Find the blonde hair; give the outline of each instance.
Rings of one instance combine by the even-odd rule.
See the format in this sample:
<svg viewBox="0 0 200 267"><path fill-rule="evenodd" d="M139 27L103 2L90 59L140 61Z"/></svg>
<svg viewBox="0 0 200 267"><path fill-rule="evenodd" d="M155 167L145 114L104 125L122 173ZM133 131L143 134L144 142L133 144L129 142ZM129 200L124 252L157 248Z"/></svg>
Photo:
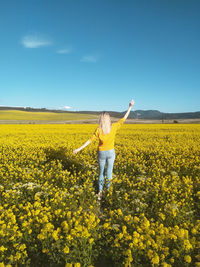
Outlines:
<svg viewBox="0 0 200 267"><path fill-rule="evenodd" d="M107 112L103 112L100 116L99 123L99 128L102 130L103 134L109 134L111 130L111 125L112 125L111 121L110 116Z"/></svg>

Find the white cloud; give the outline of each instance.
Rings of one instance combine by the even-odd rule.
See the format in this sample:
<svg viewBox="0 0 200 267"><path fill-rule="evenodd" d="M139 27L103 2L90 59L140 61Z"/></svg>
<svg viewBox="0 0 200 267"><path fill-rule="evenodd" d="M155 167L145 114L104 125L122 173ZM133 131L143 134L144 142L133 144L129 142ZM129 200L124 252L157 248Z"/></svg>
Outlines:
<svg viewBox="0 0 200 267"><path fill-rule="evenodd" d="M93 63L97 62L98 58L97 56L91 55L85 55L87 56L83 56L80 61L83 62L89 62Z"/></svg>
<svg viewBox="0 0 200 267"><path fill-rule="evenodd" d="M71 109L71 107L69 106L64 106L65 109Z"/></svg>
<svg viewBox="0 0 200 267"><path fill-rule="evenodd" d="M65 48L67 49L63 49L57 50L58 55L59 54L69 54L71 52L71 48Z"/></svg>
<svg viewBox="0 0 200 267"><path fill-rule="evenodd" d="M48 46L52 44L51 41L44 37L40 36L39 36L35 34L36 35L27 35L22 38L21 43L25 46L23 47L30 48L37 48L43 46Z"/></svg>

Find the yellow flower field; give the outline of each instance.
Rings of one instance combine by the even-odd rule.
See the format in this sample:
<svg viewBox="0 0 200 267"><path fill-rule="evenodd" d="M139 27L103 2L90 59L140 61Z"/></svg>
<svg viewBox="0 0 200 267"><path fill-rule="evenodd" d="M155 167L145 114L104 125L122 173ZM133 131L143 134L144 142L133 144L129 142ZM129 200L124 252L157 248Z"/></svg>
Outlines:
<svg viewBox="0 0 200 267"><path fill-rule="evenodd" d="M31 111L13 110L0 110L0 120L12 121L15 120L19 122L23 122L27 123L27 120L33 123L35 120L38 121L52 121L57 122L55 121L75 120L79 120L96 119L97 117L97 115L87 114L78 114L69 112L65 113L59 112L60 113L50 112L39 112Z"/></svg>
<svg viewBox="0 0 200 267"><path fill-rule="evenodd" d="M103 261L108 266L161 266L165 267L174 266L200 266L200 131L200 125L166 125L123 125L117 134L115 144L116 156L111 187L109 191L103 191L102 207L100 208L97 200L98 180L97 143L93 143L76 155L71 154L73 150L83 144L93 133L97 125L39 125L0 125L0 266L98 266Z"/></svg>

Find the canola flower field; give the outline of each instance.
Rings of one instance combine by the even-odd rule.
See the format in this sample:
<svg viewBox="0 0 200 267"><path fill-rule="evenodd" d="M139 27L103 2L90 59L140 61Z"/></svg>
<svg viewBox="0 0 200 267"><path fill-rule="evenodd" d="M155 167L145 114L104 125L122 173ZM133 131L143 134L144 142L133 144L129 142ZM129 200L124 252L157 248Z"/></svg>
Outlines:
<svg viewBox="0 0 200 267"><path fill-rule="evenodd" d="M101 208L97 202L98 182L97 141L91 144L76 155L71 154L73 150L83 144L93 133L97 125L0 125L0 266L64 266L68 267L89 266L97 266L103 260L110 266L161 266L165 267L174 266L200 266L200 125L132 125L124 124L117 134L115 144L116 157L111 188L103 193Z"/></svg>
<svg viewBox="0 0 200 267"><path fill-rule="evenodd" d="M67 113L58 112L60 113L50 112L36 112L16 110L0 110L0 120L12 121L14 120L18 121L15 123L21 122L32 121L36 120L37 121L54 121L54 122L58 121L73 120L96 119L97 117L96 115L90 114L79 114L67 112Z"/></svg>

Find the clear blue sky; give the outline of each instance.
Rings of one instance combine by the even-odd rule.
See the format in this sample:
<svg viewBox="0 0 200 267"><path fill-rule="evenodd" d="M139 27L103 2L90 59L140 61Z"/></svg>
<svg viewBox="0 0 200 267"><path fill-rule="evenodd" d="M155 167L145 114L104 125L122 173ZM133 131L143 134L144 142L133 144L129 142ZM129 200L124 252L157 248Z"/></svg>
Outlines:
<svg viewBox="0 0 200 267"><path fill-rule="evenodd" d="M20 106L56 108L72 107L68 110L109 110L124 111L128 106L129 101L132 97L136 101L133 110L141 109L145 110L154 109L164 112L179 112L200 111L200 0L192 0L98 0L0 0L0 106Z"/></svg>

